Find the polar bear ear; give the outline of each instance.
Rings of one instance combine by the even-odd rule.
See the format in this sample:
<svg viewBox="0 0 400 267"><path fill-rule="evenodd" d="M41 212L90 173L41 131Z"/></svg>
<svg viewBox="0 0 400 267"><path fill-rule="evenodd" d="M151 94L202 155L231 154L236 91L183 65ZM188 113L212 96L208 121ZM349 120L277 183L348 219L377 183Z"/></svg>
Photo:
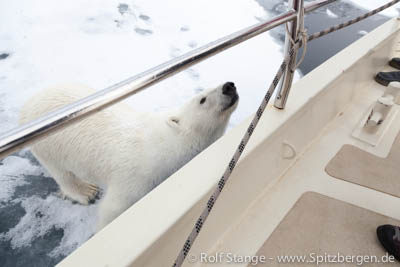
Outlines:
<svg viewBox="0 0 400 267"><path fill-rule="evenodd" d="M170 116L168 119L167 124L171 127L175 129L178 129L178 131L181 127L180 123L180 119L178 117L174 116Z"/></svg>

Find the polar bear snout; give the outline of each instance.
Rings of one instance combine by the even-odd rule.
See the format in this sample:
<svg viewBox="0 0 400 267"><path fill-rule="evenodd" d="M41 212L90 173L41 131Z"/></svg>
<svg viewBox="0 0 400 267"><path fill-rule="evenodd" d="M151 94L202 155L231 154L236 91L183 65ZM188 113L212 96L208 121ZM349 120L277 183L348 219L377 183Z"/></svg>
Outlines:
<svg viewBox="0 0 400 267"><path fill-rule="evenodd" d="M224 84L222 89L222 93L225 95L232 96L237 95L236 87L235 86L233 82L228 82Z"/></svg>
<svg viewBox="0 0 400 267"><path fill-rule="evenodd" d="M236 87L233 82L226 82L222 87L222 94L230 98L230 99L225 107L224 107L222 111L224 111L229 109L237 104L239 97L237 92Z"/></svg>

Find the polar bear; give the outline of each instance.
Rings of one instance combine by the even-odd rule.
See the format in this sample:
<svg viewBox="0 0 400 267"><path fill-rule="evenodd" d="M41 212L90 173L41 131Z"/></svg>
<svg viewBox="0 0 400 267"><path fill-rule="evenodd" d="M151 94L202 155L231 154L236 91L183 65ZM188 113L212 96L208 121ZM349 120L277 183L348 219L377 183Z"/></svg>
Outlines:
<svg viewBox="0 0 400 267"><path fill-rule="evenodd" d="M199 94L179 108L165 112L136 112L126 103L119 103L74 123L64 128L33 144L31 148L34 155L49 172L58 184L62 195L85 205L95 198L101 187L106 191L100 201L97 232L125 210L221 136L225 130L230 116L237 106L239 98L234 83L228 82ZM36 95L24 105L21 111L20 122L25 123L49 112L55 110L93 93L92 89L79 85L65 85L45 90Z"/></svg>

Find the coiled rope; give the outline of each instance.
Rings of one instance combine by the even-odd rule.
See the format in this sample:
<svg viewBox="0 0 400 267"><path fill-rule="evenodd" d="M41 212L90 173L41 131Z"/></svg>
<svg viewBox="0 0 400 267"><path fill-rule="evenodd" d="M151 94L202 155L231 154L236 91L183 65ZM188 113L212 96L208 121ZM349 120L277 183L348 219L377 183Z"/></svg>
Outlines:
<svg viewBox="0 0 400 267"><path fill-rule="evenodd" d="M191 232L187 238L182 248L173 265L173 267L180 267L184 261L190 250L201 229L230 176L234 168L247 144L263 113L273 93L289 63L291 62L295 51L302 45L303 41L299 38L284 59L273 80L248 128L235 152L226 169L209 199L206 206L194 226ZM319 32L315 33L304 40L310 41L318 38L343 28L349 26L375 14L399 2L400 0L394 0L361 16Z"/></svg>

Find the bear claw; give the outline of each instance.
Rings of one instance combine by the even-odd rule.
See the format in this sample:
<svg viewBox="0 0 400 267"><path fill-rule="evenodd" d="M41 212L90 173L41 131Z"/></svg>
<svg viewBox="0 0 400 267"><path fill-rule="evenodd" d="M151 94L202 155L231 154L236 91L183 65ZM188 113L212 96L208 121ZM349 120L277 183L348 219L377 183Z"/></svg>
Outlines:
<svg viewBox="0 0 400 267"><path fill-rule="evenodd" d="M100 198L100 194L101 190L100 189L97 185L86 183L80 185L79 189L81 189L78 191L74 191L70 194L60 191L57 195L64 200L68 198L75 202L77 202L83 205L87 205L95 203L96 200Z"/></svg>
<svg viewBox="0 0 400 267"><path fill-rule="evenodd" d="M84 189L82 193L86 198L85 203L89 204L90 203L94 203L95 200L99 198L98 197L100 193L100 189L97 185L91 184L87 184L86 188Z"/></svg>

